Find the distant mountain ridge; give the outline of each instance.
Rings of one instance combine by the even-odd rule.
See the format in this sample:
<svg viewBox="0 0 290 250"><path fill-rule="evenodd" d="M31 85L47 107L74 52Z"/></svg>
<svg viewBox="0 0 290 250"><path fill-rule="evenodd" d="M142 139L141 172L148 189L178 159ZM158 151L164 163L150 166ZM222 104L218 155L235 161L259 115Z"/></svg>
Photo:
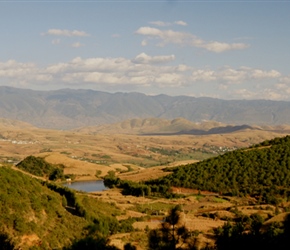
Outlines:
<svg viewBox="0 0 290 250"><path fill-rule="evenodd" d="M94 126L111 123L115 123L134 118L154 118L173 119L180 117L194 122L209 121L215 121L227 124L271 125L290 124L290 102L282 101L256 100L224 100L205 97L199 98L184 96L176 96L174 97L165 95L149 96L139 93L115 93L113 94L99 91L87 90L79 90L65 89L49 91L38 91L26 89L21 89L9 87L0 87L0 118L7 118L27 122L37 127L56 129L70 129L88 126Z"/></svg>
<svg viewBox="0 0 290 250"><path fill-rule="evenodd" d="M121 123L108 124L97 126L92 126L80 128L73 130L76 132L81 132L91 134L125 134L148 135L180 135L184 134L191 135L202 135L219 134L223 134L235 132L243 130L250 129L261 130L261 128L256 126L242 125L236 125L238 126L224 124L219 122L211 121L207 121L195 123L187 120L183 118L177 118L172 120L168 120L160 118L136 118L119 122ZM269 127L268 130L273 130L273 127Z"/></svg>

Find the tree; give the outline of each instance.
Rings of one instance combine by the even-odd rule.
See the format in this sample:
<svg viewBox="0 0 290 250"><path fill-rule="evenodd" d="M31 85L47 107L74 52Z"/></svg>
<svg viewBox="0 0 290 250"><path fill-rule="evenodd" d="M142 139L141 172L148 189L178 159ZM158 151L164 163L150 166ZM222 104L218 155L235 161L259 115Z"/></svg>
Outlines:
<svg viewBox="0 0 290 250"><path fill-rule="evenodd" d="M124 245L124 250L136 250L137 249L136 246L135 246L130 243L128 243Z"/></svg>
<svg viewBox="0 0 290 250"><path fill-rule="evenodd" d="M290 243L289 237L290 219L290 214L287 215L284 222L282 223L273 222L265 232L265 228L261 230L263 223L263 219L259 214L254 214L247 218L246 220L233 223L228 222L224 224L224 226L215 229L216 241L216 246L212 249L221 250L245 250L243 249L252 250L261 249L266 250L270 250L275 249L284 250L289 249Z"/></svg>
<svg viewBox="0 0 290 250"><path fill-rule="evenodd" d="M7 234L2 232L1 234L0 232L0 249L7 250L13 250L14 248L14 246L11 240Z"/></svg>
<svg viewBox="0 0 290 250"><path fill-rule="evenodd" d="M168 215L165 220L161 225L160 229L151 230L148 235L149 245L149 250L168 250L189 249L194 249L192 245L191 237L189 232L187 228L183 225L181 225L181 206L176 206L170 210Z"/></svg>
<svg viewBox="0 0 290 250"><path fill-rule="evenodd" d="M114 246L109 245L109 242L107 238L100 236L87 236L87 237L80 240L74 242L72 246L68 248L65 249L68 250L81 250L85 249L98 250L100 249L105 250L120 250L120 249Z"/></svg>
<svg viewBox="0 0 290 250"><path fill-rule="evenodd" d="M49 180L53 180L53 181L58 179L62 179L64 177L63 170L64 169L56 168L49 174Z"/></svg>

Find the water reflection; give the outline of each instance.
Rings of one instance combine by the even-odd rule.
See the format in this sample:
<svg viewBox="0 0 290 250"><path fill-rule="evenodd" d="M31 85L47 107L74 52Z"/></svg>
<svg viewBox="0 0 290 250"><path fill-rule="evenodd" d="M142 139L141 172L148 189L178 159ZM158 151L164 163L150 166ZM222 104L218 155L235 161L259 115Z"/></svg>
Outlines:
<svg viewBox="0 0 290 250"><path fill-rule="evenodd" d="M101 191L109 189L105 187L104 184L103 180L98 180L96 181L81 181L69 183L65 183L64 186L80 191L90 192L97 191Z"/></svg>

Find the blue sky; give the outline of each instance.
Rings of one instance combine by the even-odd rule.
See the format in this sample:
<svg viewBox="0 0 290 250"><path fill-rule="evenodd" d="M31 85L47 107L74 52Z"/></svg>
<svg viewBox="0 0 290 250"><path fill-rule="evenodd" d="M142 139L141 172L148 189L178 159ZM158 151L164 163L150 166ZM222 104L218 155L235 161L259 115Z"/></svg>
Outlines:
<svg viewBox="0 0 290 250"><path fill-rule="evenodd" d="M0 1L0 28L1 32L0 65L0 85L41 90L69 88L76 89L91 89L112 92L139 92L151 95L164 94L173 95L206 96L224 99L253 99L290 100L290 1L140 1L136 0L128 1L43 1L39 0L31 1Z"/></svg>

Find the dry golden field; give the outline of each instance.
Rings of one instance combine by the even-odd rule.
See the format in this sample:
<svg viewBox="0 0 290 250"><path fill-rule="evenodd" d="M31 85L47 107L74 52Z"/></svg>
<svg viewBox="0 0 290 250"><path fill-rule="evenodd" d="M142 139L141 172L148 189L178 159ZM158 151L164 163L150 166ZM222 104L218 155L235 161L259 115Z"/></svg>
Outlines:
<svg viewBox="0 0 290 250"><path fill-rule="evenodd" d="M146 136L123 134L116 134L112 130L110 135L106 129L106 134L89 134L88 132L67 131L38 129L26 123L15 121L0 119L0 162L18 162L30 155L39 156L44 157L49 163L61 163L65 165L65 173L76 175L78 179L95 179L97 170L100 178L112 170L120 174L120 177L137 181L146 179L155 178L164 175L162 168L172 166L182 165L217 155L238 148L244 148L267 139L284 136L289 133L289 126L268 127L252 129L248 129L232 133L196 136L194 135Z"/></svg>

